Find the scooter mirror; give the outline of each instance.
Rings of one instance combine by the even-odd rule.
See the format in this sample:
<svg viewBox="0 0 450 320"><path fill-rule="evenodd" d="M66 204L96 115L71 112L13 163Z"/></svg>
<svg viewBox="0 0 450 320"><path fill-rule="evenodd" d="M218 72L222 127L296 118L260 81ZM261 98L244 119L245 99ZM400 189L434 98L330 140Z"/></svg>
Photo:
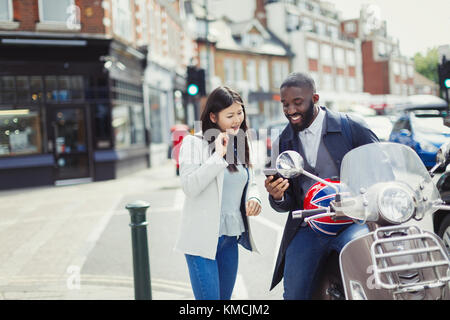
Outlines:
<svg viewBox="0 0 450 320"><path fill-rule="evenodd" d="M445 165L449 162L450 158L450 141L449 141L445 143L439 148L439 149L436 156L436 161L440 166L444 166Z"/></svg>
<svg viewBox="0 0 450 320"><path fill-rule="evenodd" d="M282 153L277 157L276 162L276 169L278 173L282 176L286 178L293 178L298 176L303 173L304 165L304 161L301 155L295 151L289 150Z"/></svg>

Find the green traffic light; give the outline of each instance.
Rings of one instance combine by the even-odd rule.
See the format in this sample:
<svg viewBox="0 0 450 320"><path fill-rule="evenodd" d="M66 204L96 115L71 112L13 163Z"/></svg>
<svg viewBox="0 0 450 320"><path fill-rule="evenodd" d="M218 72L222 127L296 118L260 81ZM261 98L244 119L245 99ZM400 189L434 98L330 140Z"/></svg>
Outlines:
<svg viewBox="0 0 450 320"><path fill-rule="evenodd" d="M199 90L198 86L194 84L190 84L187 88L187 91L189 95L194 96L198 94Z"/></svg>
<svg viewBox="0 0 450 320"><path fill-rule="evenodd" d="M450 88L450 78L447 78L444 82L444 84L446 88Z"/></svg>

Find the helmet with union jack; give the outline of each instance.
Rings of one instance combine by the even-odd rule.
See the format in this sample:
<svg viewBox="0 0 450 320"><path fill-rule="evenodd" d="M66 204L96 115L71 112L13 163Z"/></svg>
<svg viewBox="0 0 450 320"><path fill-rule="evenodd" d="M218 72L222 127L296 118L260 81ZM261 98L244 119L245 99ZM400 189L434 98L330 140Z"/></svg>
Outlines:
<svg viewBox="0 0 450 320"><path fill-rule="evenodd" d="M320 182L317 182L308 190L304 199L304 209L314 209L325 208L330 206L330 202L335 199L336 191L332 188ZM343 219L334 220L330 217L323 217L321 218L311 219L308 223L311 228L316 231L324 234L330 236L338 235L337 234L342 228L354 222L350 219L341 220ZM334 184L339 188L340 181L336 180L328 179L324 179Z"/></svg>

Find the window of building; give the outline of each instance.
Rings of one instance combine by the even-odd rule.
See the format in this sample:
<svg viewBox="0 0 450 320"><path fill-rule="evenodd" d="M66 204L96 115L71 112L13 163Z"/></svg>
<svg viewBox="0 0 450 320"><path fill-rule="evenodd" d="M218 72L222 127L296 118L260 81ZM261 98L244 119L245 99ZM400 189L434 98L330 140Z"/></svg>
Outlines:
<svg viewBox="0 0 450 320"><path fill-rule="evenodd" d="M400 73L400 67L398 62L393 62L392 69L393 69L393 73L396 75L399 75Z"/></svg>
<svg viewBox="0 0 450 320"><path fill-rule="evenodd" d="M311 76L315 83L316 89L318 92L320 89L320 81L318 72L313 72L309 71L309 75Z"/></svg>
<svg viewBox="0 0 450 320"><path fill-rule="evenodd" d="M0 109L0 157L31 154L42 153L41 119L38 111L29 109Z"/></svg>
<svg viewBox="0 0 450 320"><path fill-rule="evenodd" d="M112 125L114 132L115 146L118 148L128 147L132 145L143 144L145 143L144 113L142 105L117 105L113 107L112 114Z"/></svg>
<svg viewBox="0 0 450 320"><path fill-rule="evenodd" d="M12 0L0 0L0 21L12 21L13 19L13 15Z"/></svg>
<svg viewBox="0 0 450 320"><path fill-rule="evenodd" d="M346 24L345 22L344 29L346 33L355 33L356 31L356 23L354 22L347 22Z"/></svg>
<svg viewBox="0 0 450 320"><path fill-rule="evenodd" d="M305 31L312 31L314 29L313 22L310 17L304 16L302 17L301 18L301 29Z"/></svg>
<svg viewBox="0 0 450 320"><path fill-rule="evenodd" d="M335 59L335 61L336 65L340 67L344 67L345 65L344 49L338 47L334 49Z"/></svg>
<svg viewBox="0 0 450 320"><path fill-rule="evenodd" d="M39 10L40 18L41 22L67 22L70 16L71 12L71 7L74 6L74 0L39 0Z"/></svg>
<svg viewBox="0 0 450 320"><path fill-rule="evenodd" d="M16 76L6 76L0 77L0 104L31 104L46 100L45 101L50 103L55 102L72 102L78 100L83 100L85 96L84 87L84 81L82 76L58 76L54 75L48 76L33 76L20 75Z"/></svg>
<svg viewBox="0 0 450 320"><path fill-rule="evenodd" d="M413 78L414 76L414 66L412 65L408 65L407 68L407 74L409 78Z"/></svg>
<svg viewBox="0 0 450 320"><path fill-rule="evenodd" d="M328 65L332 65L333 63L332 53L332 49L330 45L326 44L321 44L320 50L320 54L321 62L324 64Z"/></svg>
<svg viewBox="0 0 450 320"><path fill-rule="evenodd" d="M151 139L152 143L163 143L162 128L162 119L163 97L166 93L165 92L150 88L149 92L150 114L150 121Z"/></svg>
<svg viewBox="0 0 450 320"><path fill-rule="evenodd" d="M346 52L347 64L351 66L356 66L356 56L354 51L348 50Z"/></svg>
<svg viewBox="0 0 450 320"><path fill-rule="evenodd" d="M336 78L336 91L341 92L345 91L345 80L344 76L340 75L339 74Z"/></svg>
<svg viewBox="0 0 450 320"><path fill-rule="evenodd" d="M282 79L281 75L281 71L280 66L278 62L273 62L272 65L272 83L274 88L277 88L281 86Z"/></svg>
<svg viewBox="0 0 450 320"><path fill-rule="evenodd" d="M378 51L378 55L381 57L386 57L387 55L387 51L386 44L384 42L380 41L377 46Z"/></svg>
<svg viewBox="0 0 450 320"><path fill-rule="evenodd" d="M226 85L233 85L234 79L234 64L232 59L227 59L229 58L225 59L224 60L224 81Z"/></svg>
<svg viewBox="0 0 450 320"><path fill-rule="evenodd" d="M298 15L290 13L287 14L286 25L286 29L289 31L298 30L300 26L300 24Z"/></svg>
<svg viewBox="0 0 450 320"><path fill-rule="evenodd" d="M318 42L311 40L307 40L306 46L307 56L308 58L317 59L319 58L319 47Z"/></svg>
<svg viewBox="0 0 450 320"><path fill-rule="evenodd" d="M349 77L348 80L348 88L350 92L355 92L357 91L356 84L356 79L353 77Z"/></svg>
<svg viewBox="0 0 450 320"><path fill-rule="evenodd" d="M246 66L247 80L250 86L250 89L254 91L256 91L258 86L257 81L256 68L256 64L255 60L248 60Z"/></svg>
<svg viewBox="0 0 450 320"><path fill-rule="evenodd" d="M334 90L333 78L331 74L324 73L322 76L323 76L323 80L322 87L323 90Z"/></svg>
<svg viewBox="0 0 450 320"><path fill-rule="evenodd" d="M326 35L326 26L324 22L320 21L316 21L315 24L317 34L322 35Z"/></svg>
<svg viewBox="0 0 450 320"><path fill-rule="evenodd" d="M248 34L244 34L243 37L242 41L243 45L252 48L256 48L260 47L263 43L263 39L261 35L259 34L250 33Z"/></svg>
<svg viewBox="0 0 450 320"><path fill-rule="evenodd" d="M131 33L132 27L132 23L130 5L130 0L113 0L113 29L115 34L125 39L129 39Z"/></svg>
<svg viewBox="0 0 450 320"><path fill-rule="evenodd" d="M338 27L333 25L329 25L327 28L327 32L328 36L329 36L333 39L338 39Z"/></svg>
<svg viewBox="0 0 450 320"><path fill-rule="evenodd" d="M234 63L235 71L234 73L235 79L234 78L235 83L244 79L243 76L243 64L241 59L234 59Z"/></svg>
<svg viewBox="0 0 450 320"><path fill-rule="evenodd" d="M269 79L268 64L266 60L262 60L259 62L258 73L259 85L261 89L261 90L266 91L266 92L270 90Z"/></svg>
<svg viewBox="0 0 450 320"><path fill-rule="evenodd" d="M112 111L112 125L114 136L115 145L117 148L128 147L132 145L145 143L145 134L142 87L138 85L119 80L113 80L111 90L114 103ZM156 122L161 123L160 118ZM159 107L159 99L158 101L158 109ZM149 98L152 98L151 93Z"/></svg>

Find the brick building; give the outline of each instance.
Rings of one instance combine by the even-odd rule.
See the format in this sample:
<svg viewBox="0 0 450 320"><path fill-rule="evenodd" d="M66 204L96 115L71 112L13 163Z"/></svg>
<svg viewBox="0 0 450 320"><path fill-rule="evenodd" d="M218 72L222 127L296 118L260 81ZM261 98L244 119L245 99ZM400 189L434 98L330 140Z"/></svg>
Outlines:
<svg viewBox="0 0 450 320"><path fill-rule="evenodd" d="M398 41L389 36L387 30L386 21L382 21L376 13L376 7L369 5L364 5L361 10L359 18L342 21L341 26L341 30L347 37L361 40L362 63L364 91L374 95L388 95L403 96L410 95L415 93L414 82L414 64L412 60L405 57L400 54L399 45Z"/></svg>
<svg viewBox="0 0 450 320"><path fill-rule="evenodd" d="M0 0L0 105L0 189L39 185L66 184L109 179L149 166L149 136L148 111L145 107L143 86L147 55L142 26L142 11L145 6L142 1L94 0Z"/></svg>
<svg viewBox="0 0 450 320"><path fill-rule="evenodd" d="M269 30L273 31L283 42L288 43L294 55L292 59L292 67L293 71L305 72L311 75L321 96L321 102L328 106L337 108L346 107L353 102L362 100L363 95L363 72L361 64L361 48L359 39L345 36L341 29L339 14L336 8L331 3L315 0L278 1L272 0L268 1L256 0L256 5L260 12L261 16L265 16Z"/></svg>

